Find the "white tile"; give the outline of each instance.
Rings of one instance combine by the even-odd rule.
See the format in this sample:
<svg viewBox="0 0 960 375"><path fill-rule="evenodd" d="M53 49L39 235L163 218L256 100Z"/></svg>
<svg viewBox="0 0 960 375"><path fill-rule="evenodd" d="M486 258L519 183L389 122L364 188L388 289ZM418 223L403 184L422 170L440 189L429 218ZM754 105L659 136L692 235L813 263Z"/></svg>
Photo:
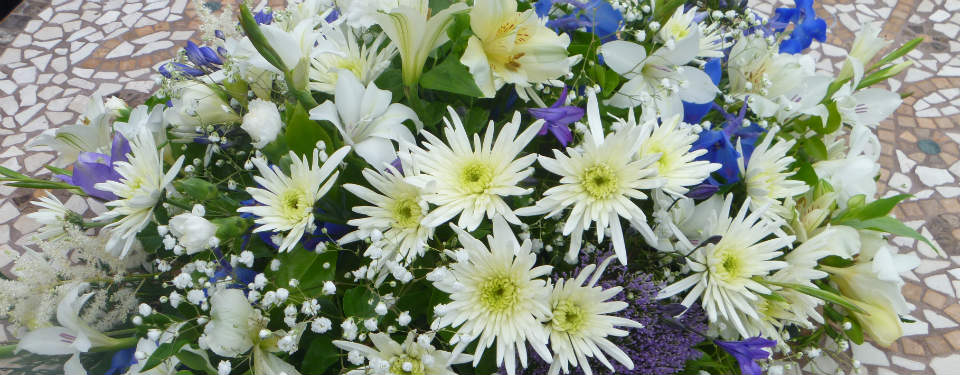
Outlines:
<svg viewBox="0 0 960 375"><path fill-rule="evenodd" d="M20 214L19 210L15 207L13 203L9 201L0 206L0 224L5 223L16 217Z"/></svg>
<svg viewBox="0 0 960 375"><path fill-rule="evenodd" d="M895 151L897 157L901 172L905 173L909 173L917 163L917 162L909 158L906 154L899 150Z"/></svg>
<svg viewBox="0 0 960 375"><path fill-rule="evenodd" d="M937 357L930 360L929 365L933 370L936 375L956 375L958 367L960 369L960 354L951 354L953 355L942 357Z"/></svg>
<svg viewBox="0 0 960 375"><path fill-rule="evenodd" d="M860 361L864 364L871 365L886 366L890 363L885 353L868 342L866 342L862 345L851 344L851 349L853 354L853 358Z"/></svg>
<svg viewBox="0 0 960 375"><path fill-rule="evenodd" d="M956 327L959 325L950 319L941 315L934 311L929 309L924 309L923 313L925 320L929 322L933 327L934 329L951 328Z"/></svg>
<svg viewBox="0 0 960 375"><path fill-rule="evenodd" d="M945 169L933 168L921 165L916 167L915 173L923 184L932 187L954 182L955 180L953 176Z"/></svg>

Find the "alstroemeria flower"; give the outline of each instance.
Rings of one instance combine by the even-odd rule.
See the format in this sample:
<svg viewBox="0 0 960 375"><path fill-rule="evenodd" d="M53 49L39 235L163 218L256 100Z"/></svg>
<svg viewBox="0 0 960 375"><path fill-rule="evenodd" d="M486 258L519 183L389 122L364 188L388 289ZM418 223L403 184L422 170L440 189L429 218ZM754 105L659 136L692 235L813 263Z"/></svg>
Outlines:
<svg viewBox="0 0 960 375"><path fill-rule="evenodd" d="M771 353L763 348L769 348L776 345L776 341L770 340L760 337L753 337L740 341L729 341L713 340L716 344L729 353L737 360L743 375L763 375L763 370L755 361L769 358Z"/></svg>
<svg viewBox="0 0 960 375"><path fill-rule="evenodd" d="M113 117L113 112L107 109L101 96L95 94L90 98L85 112L75 124L56 127L46 130L30 143L29 147L40 146L47 146L56 151L58 155L53 164L59 167L63 167L77 161L80 152L106 152L111 143L111 130L110 121Z"/></svg>
<svg viewBox="0 0 960 375"><path fill-rule="evenodd" d="M532 108L527 111L536 118L546 120L538 135L546 135L548 132L553 134L565 148L573 139L573 135L568 125L581 119L585 113L584 109L574 106L566 106L565 104L569 88L565 87L557 101L547 108Z"/></svg>
<svg viewBox="0 0 960 375"><path fill-rule="evenodd" d="M453 15L467 9L467 5L459 2L431 16L428 0L416 0L416 6L401 5L387 13L378 14L376 20L383 30L397 47L401 56L402 75L404 85L410 86L418 82L427 58L431 51L449 39L445 31L447 27L453 20Z"/></svg>
<svg viewBox="0 0 960 375"><path fill-rule="evenodd" d="M418 130L422 128L422 124L413 110L403 104L391 103L392 95L390 91L380 89L372 82L365 87L349 70L340 70L338 77L334 102L328 101L310 110L310 118L314 120L325 120L331 122L341 134L346 144L353 146L354 150L372 166L377 169L381 169L397 158L397 152L391 141L415 143L415 138L408 128L402 124L405 120L412 120L416 125Z"/></svg>

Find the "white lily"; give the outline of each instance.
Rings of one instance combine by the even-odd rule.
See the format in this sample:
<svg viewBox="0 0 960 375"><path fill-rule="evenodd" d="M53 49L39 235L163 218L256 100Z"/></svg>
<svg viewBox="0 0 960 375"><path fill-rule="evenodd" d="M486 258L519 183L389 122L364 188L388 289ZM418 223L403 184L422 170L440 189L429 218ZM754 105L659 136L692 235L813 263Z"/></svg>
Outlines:
<svg viewBox="0 0 960 375"><path fill-rule="evenodd" d="M311 58L318 56L325 53L342 54L334 44L321 37L321 33L314 29L317 23L315 19L309 18L301 21L293 26L291 30L286 30L279 24L261 25L260 30L286 69L292 73L293 83L300 89L306 88L309 68ZM277 68L273 66L272 71L279 72Z"/></svg>
<svg viewBox="0 0 960 375"><path fill-rule="evenodd" d="M326 102L310 110L310 118L314 120L325 120L331 122L341 134L346 144L353 146L353 149L373 167L378 170L383 169L384 165L394 161L397 157L396 147L390 141L414 143L415 139L410 130L402 123L406 120L412 120L420 131L422 124L413 110L403 104L393 103L391 91L379 89L372 81L365 87L350 70L340 70L336 87L335 100Z"/></svg>
<svg viewBox="0 0 960 375"><path fill-rule="evenodd" d="M630 42L617 40L603 44L600 48L605 64L628 80L605 104L621 108L630 108L640 106L654 109L661 117L666 118L683 114L682 102L697 103L706 103L713 100L718 90L708 75L702 70L685 65L694 59L699 51L699 29L694 28L687 35L675 40L673 48L661 47L648 56L643 46Z"/></svg>
<svg viewBox="0 0 960 375"><path fill-rule="evenodd" d="M864 126L875 128L883 120L889 117L899 107L902 102L900 95L892 91L880 88L874 88L856 89L864 75L864 61L849 55L844 66L851 66L853 71L851 81L843 85L832 97L836 103L843 122L855 127Z"/></svg>
<svg viewBox="0 0 960 375"><path fill-rule="evenodd" d="M71 164L76 161L80 152L96 152L109 154L112 140L110 122L113 113L107 110L101 96L95 95L89 99L86 111L76 124L57 127L46 130L30 143L30 147L39 146L47 146L57 151L58 156L54 164L61 167Z"/></svg>
<svg viewBox="0 0 960 375"><path fill-rule="evenodd" d="M864 24L862 29L856 35L855 40L853 45L848 53L848 59L852 58L862 65L871 61L877 53L893 42L878 36L882 29L883 21L877 21ZM847 60L836 79L844 79L853 77L854 69L853 62Z"/></svg>
<svg viewBox="0 0 960 375"><path fill-rule="evenodd" d="M57 308L57 321L61 326L42 328L31 331L24 335L17 346L17 351L23 350L42 355L73 355L65 364L64 369L66 375L87 374L79 360L79 353L86 352L95 347L104 347L118 344L119 340L107 336L91 327L79 317L80 311L85 303L94 293L90 292L81 296L79 293L89 287L89 283L76 283L67 287L66 291Z"/></svg>
<svg viewBox="0 0 960 375"><path fill-rule="evenodd" d="M852 129L848 138L849 144L849 149L846 153L835 159L819 161L812 165L818 176L831 184L837 194L837 203L840 209L846 208L847 202L851 197L863 194L867 202L874 201L877 191L877 185L873 178L880 172L880 165L878 161L880 154L880 144L875 134L868 128L861 126Z"/></svg>
<svg viewBox="0 0 960 375"><path fill-rule="evenodd" d="M376 16L377 22L397 47L401 56L403 83L408 86L417 83L422 72L426 60L431 51L449 39L445 31L447 27L453 20L452 16L467 9L467 5L459 2L429 17L430 11L427 0L417 0L412 4L403 4L387 13L381 13Z"/></svg>
<svg viewBox="0 0 960 375"><path fill-rule="evenodd" d="M140 105L132 110L126 122L116 122L113 128L128 140L135 139L141 134L149 134L153 136L156 144L161 144L166 141L165 124L163 120L163 109L161 104L149 109L146 105Z"/></svg>

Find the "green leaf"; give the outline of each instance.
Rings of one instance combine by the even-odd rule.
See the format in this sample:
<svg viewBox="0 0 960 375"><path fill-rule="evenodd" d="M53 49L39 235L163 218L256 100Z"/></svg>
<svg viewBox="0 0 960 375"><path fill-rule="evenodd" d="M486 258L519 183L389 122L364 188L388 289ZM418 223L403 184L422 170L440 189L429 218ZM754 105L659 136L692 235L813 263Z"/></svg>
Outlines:
<svg viewBox="0 0 960 375"><path fill-rule="evenodd" d="M0 175L6 176L11 178L20 179L29 179L29 177L25 175L19 173L5 167L0 167Z"/></svg>
<svg viewBox="0 0 960 375"><path fill-rule="evenodd" d="M784 283L765 280L766 283L786 288L793 289L800 292L820 299L840 305L852 311L867 315L869 315L863 310L852 303L842 296L838 295L834 293L817 288L799 284L791 283Z"/></svg>
<svg viewBox="0 0 960 375"><path fill-rule="evenodd" d="M252 224L252 220L236 216L231 217L212 219L211 222L217 226L216 237L222 241L225 240L239 237L246 233Z"/></svg>
<svg viewBox="0 0 960 375"><path fill-rule="evenodd" d="M864 341L864 337L860 323L855 319L848 317L843 321L851 324L851 328L844 331L849 339L858 345L862 345Z"/></svg>
<svg viewBox="0 0 960 375"><path fill-rule="evenodd" d="M285 140L289 149L300 155L304 155L311 156L315 148L318 141L324 141L328 148L335 147L326 131L316 122L310 119L308 113L301 104L297 103L292 109L288 105L288 114L286 126Z"/></svg>
<svg viewBox="0 0 960 375"><path fill-rule="evenodd" d="M479 106L475 106L468 109L466 120L464 125L468 135L472 136L472 134L479 134L487 124L489 120L489 110Z"/></svg>
<svg viewBox="0 0 960 375"><path fill-rule="evenodd" d="M53 165L46 165L45 168L56 174L58 174L70 176L72 175L72 171L52 166Z"/></svg>
<svg viewBox="0 0 960 375"><path fill-rule="evenodd" d="M852 266L856 263L853 260L844 258L836 255L830 255L819 260L819 264L822 265L837 268L844 268Z"/></svg>
<svg viewBox="0 0 960 375"><path fill-rule="evenodd" d="M182 347L190 341L187 339L182 337L172 342L160 344L150 357L146 361L140 371L145 372L157 366L172 356L174 356L180 349Z"/></svg>
<svg viewBox="0 0 960 375"><path fill-rule="evenodd" d="M826 147L820 138L808 138L803 141L803 147L807 154L809 155L817 161L824 160L828 159L828 153Z"/></svg>
<svg viewBox="0 0 960 375"><path fill-rule="evenodd" d="M474 97L481 97L484 95L477 86L467 67L460 63L456 56L451 56L435 67L421 76L420 81L421 86L428 89L442 91Z"/></svg>
<svg viewBox="0 0 960 375"><path fill-rule="evenodd" d="M923 37L918 37L906 43L897 49L888 54L882 58L868 70L873 70L893 61L898 58L905 55L918 46L919 44L923 42Z"/></svg>
<svg viewBox="0 0 960 375"><path fill-rule="evenodd" d="M798 161L797 164L798 165L797 170L791 179L803 181L810 186L816 186L819 180L819 178L811 164L805 161Z"/></svg>
<svg viewBox="0 0 960 375"><path fill-rule="evenodd" d="M310 343L303 361L301 370L306 374L323 374L332 365L338 362L340 353L338 348L333 345L330 335L321 335L312 340Z"/></svg>
<svg viewBox="0 0 960 375"><path fill-rule="evenodd" d="M180 360L182 364L194 370L203 372L204 374L215 375L219 372L210 364L209 359L204 356L188 350L185 348L176 353L176 357Z"/></svg>
<svg viewBox="0 0 960 375"><path fill-rule="evenodd" d="M829 115L826 125L825 134L830 134L834 132L840 128L842 121L841 115L838 110L837 103L834 101L829 101L825 105L828 111Z"/></svg>
<svg viewBox="0 0 960 375"><path fill-rule="evenodd" d="M203 179L195 177L174 181L174 187L179 191L198 201L206 201L215 198L220 194L217 186Z"/></svg>
<svg viewBox="0 0 960 375"><path fill-rule="evenodd" d="M281 71L285 72L289 70L269 43L261 31L250 10L245 3L240 2L240 21L241 27L259 53L272 65L276 67Z"/></svg>
<svg viewBox="0 0 960 375"><path fill-rule="evenodd" d="M888 216L893 209L897 204L905 199L911 196L907 194L900 194L890 197L876 200L855 209L852 208L833 221L839 224L848 219L865 220L880 217Z"/></svg>
<svg viewBox="0 0 960 375"><path fill-rule="evenodd" d="M374 315L374 311L378 298L373 292L366 288L362 287L357 287L348 290L344 293L343 302L343 312L345 316L364 317L369 317Z"/></svg>
<svg viewBox="0 0 960 375"><path fill-rule="evenodd" d="M277 258L281 263L281 267L276 271L268 271L268 276L279 286L287 288L291 279L297 279L299 283L298 288L308 295L319 295L324 282L333 280L336 268L337 258L337 252L333 251L318 253L307 250L298 245L292 251L280 254Z"/></svg>
<svg viewBox="0 0 960 375"><path fill-rule="evenodd" d="M898 236L911 238L922 241L938 252L942 254L942 251L934 245L931 241L915 230L907 226L897 219L889 216L861 220L852 219L842 222L842 225L850 226L859 229L864 229L890 233Z"/></svg>

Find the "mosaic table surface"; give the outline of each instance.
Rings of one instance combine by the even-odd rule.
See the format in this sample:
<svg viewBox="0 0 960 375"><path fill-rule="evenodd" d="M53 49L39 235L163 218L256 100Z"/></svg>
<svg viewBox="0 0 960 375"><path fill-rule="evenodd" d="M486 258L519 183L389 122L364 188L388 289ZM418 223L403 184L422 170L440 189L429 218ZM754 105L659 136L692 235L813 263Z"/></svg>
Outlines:
<svg viewBox="0 0 960 375"><path fill-rule="evenodd" d="M892 89L913 93L896 112L893 118L881 123L877 133L883 145L881 178L878 182L881 194L910 193L914 198L898 207L894 214L938 244L947 255L941 256L925 244L903 238L893 238L901 252L917 252L923 263L909 275L903 294L915 307L903 338L887 349L867 344L853 348L854 356L865 365L865 374L960 374L960 245L960 185L960 53L960 0L823 0L817 12L831 24L826 43L814 45L815 53L825 57L818 68L831 72L838 70L845 52L862 23L883 21L883 35L902 43L919 36L927 41L909 55L918 63L891 83ZM28 142L45 129L73 122L91 94L117 95L133 104L141 103L155 87L155 67L196 35L198 6L214 11L222 7L220 1L156 0L25 0L0 23L0 165L23 173L42 176L50 173L41 167L55 157L50 150L27 147ZM22 214L33 211L29 204L36 192L0 186L0 270L8 269L12 260L6 250L24 251L27 235L38 227ZM101 212L105 208L99 203L73 196L66 204L75 210L90 213ZM754 8L767 15L782 4L776 0L750 0ZM821 360L818 372L833 373L836 365ZM0 328L0 343L12 334Z"/></svg>

